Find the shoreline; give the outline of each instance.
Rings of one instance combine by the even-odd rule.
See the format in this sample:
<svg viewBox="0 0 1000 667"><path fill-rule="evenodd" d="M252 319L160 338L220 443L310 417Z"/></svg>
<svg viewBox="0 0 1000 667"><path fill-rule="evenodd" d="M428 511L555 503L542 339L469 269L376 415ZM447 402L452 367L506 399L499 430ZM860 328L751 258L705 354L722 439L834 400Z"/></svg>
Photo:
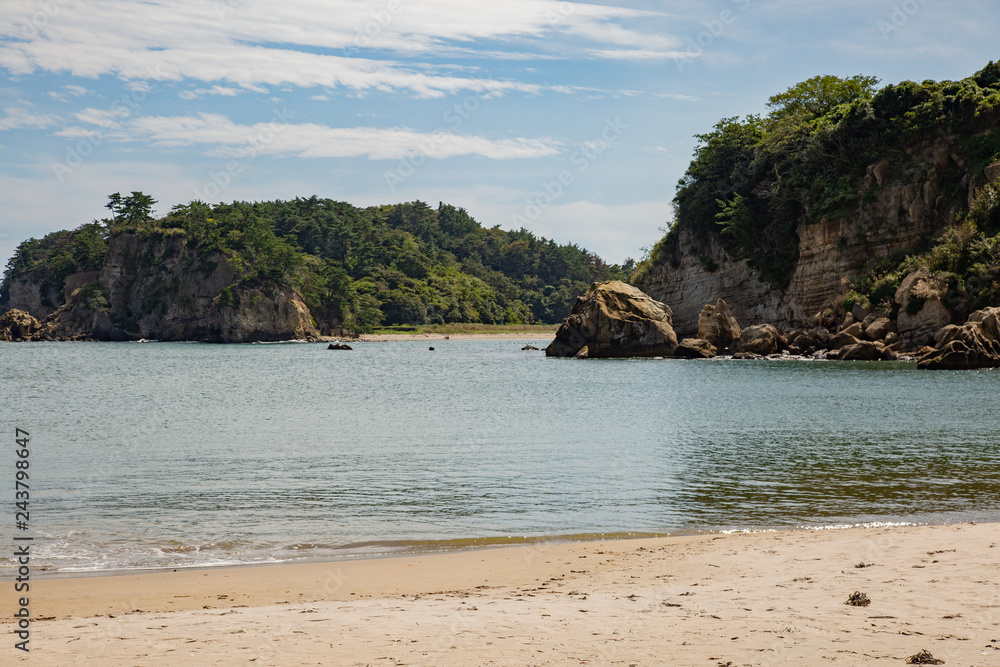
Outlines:
<svg viewBox="0 0 1000 667"><path fill-rule="evenodd" d="M472 333L450 334L425 333L419 334L363 334L354 339L339 339L329 338L330 342L337 340L348 342L379 342L465 340L554 340L555 333L534 332L512 333Z"/></svg>
<svg viewBox="0 0 1000 667"><path fill-rule="evenodd" d="M1000 665L1000 522L693 535L541 544L361 560L196 569L151 573L38 579L31 585L32 648L45 664L171 664L228 664L262 658L265 664L319 662L342 664L663 664L664 654L677 664L820 664L832 658L852 664L895 664L924 649L951 664ZM11 627L13 593L0 597L1 627ZM844 604L853 591L866 592L872 604L861 608Z"/></svg>

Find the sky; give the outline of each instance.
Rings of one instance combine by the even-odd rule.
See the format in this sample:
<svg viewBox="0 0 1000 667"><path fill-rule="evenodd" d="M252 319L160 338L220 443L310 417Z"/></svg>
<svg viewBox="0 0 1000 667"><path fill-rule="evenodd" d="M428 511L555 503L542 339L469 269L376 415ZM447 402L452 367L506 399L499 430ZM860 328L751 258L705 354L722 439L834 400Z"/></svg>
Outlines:
<svg viewBox="0 0 1000 667"><path fill-rule="evenodd" d="M698 141L720 118L765 112L768 97L815 75L872 75L887 83L965 78L1000 56L1000 4L994 0L713 0L573 2L542 0L3 0L0 10L0 264L5 264L20 241L104 218L108 194L142 191L155 197L159 215L193 199L211 203L319 196L363 206L419 200L461 206L484 225L527 230L563 243L575 243L614 263L641 256L671 224L671 200Z"/></svg>

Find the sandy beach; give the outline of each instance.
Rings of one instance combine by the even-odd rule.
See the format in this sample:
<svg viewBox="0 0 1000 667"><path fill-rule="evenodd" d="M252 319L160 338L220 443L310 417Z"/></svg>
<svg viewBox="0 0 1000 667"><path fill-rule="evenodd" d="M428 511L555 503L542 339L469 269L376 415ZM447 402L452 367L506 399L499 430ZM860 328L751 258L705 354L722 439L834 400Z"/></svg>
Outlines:
<svg viewBox="0 0 1000 667"><path fill-rule="evenodd" d="M32 580L30 657L13 649L11 586L1 600L4 631L3 664L19 660L41 665L581 665L904 665L907 657L926 650L949 665L983 666L1000 664L1000 524L956 525L710 535L543 545L359 561L160 572L134 575ZM844 604L856 590L869 596L867 607Z"/></svg>

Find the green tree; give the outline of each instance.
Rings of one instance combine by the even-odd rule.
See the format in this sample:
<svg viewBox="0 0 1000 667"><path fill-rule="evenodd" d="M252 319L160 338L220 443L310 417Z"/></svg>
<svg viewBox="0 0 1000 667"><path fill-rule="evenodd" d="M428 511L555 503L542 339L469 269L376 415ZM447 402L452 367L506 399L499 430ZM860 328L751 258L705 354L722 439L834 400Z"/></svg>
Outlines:
<svg viewBox="0 0 1000 667"><path fill-rule="evenodd" d="M109 194L109 200L105 207L112 211L112 221L116 227L126 226L131 227L140 227L146 225L154 220L152 213L156 200L140 191L132 191L129 196L124 197L119 193Z"/></svg>
<svg viewBox="0 0 1000 667"><path fill-rule="evenodd" d="M860 99L871 99L877 90L879 80L875 77L859 75L847 79L831 75L814 76L789 88L784 92L770 97L767 105L771 110L769 119L776 122L789 119L799 122L807 121L823 116L838 106L852 103Z"/></svg>

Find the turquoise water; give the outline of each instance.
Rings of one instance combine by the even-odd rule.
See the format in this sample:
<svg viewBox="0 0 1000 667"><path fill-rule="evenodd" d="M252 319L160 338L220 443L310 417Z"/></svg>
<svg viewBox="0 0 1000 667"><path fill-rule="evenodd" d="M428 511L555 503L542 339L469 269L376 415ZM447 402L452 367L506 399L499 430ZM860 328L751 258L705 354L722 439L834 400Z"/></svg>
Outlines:
<svg viewBox="0 0 1000 667"><path fill-rule="evenodd" d="M844 525L865 522L1000 521L1000 371L921 373L913 364L786 361L558 360L519 350L526 341L450 341L420 342L358 343L353 352L327 352L324 344L216 345L160 343L0 343L0 391L4 397L1 431L10 441L0 475L14 479L14 427L31 432L31 521L37 567L64 572L320 559L461 546L478 537L490 544L525 537Z"/></svg>

